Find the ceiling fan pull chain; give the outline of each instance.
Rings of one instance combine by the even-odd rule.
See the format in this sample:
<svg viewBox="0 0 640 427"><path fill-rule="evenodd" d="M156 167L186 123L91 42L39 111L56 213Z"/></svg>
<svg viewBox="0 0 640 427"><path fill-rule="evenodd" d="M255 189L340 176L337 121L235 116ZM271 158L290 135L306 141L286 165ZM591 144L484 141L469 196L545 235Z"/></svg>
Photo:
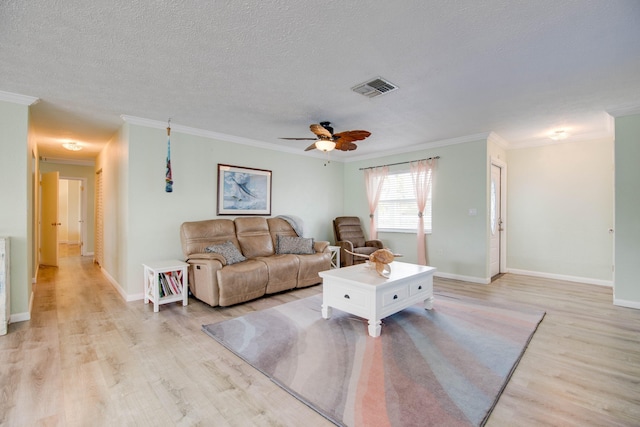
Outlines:
<svg viewBox="0 0 640 427"><path fill-rule="evenodd" d="M331 152L327 151L326 150L327 160L324 164L325 168L330 162L330 153Z"/></svg>

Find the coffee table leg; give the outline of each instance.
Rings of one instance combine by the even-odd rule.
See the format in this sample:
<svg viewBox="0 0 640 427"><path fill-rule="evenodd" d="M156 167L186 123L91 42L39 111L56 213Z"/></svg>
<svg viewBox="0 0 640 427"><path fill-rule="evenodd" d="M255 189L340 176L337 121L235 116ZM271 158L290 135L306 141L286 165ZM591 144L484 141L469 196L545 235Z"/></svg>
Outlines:
<svg viewBox="0 0 640 427"><path fill-rule="evenodd" d="M381 320L369 320L368 323L368 331L370 336L375 337L379 337L381 333Z"/></svg>
<svg viewBox="0 0 640 427"><path fill-rule="evenodd" d="M434 297L432 296L430 297L424 301L424 307L426 310L430 310L433 309L433 305Z"/></svg>
<svg viewBox="0 0 640 427"><path fill-rule="evenodd" d="M322 316L324 319L328 319L331 317L332 313L332 308L326 304L323 304L322 307Z"/></svg>

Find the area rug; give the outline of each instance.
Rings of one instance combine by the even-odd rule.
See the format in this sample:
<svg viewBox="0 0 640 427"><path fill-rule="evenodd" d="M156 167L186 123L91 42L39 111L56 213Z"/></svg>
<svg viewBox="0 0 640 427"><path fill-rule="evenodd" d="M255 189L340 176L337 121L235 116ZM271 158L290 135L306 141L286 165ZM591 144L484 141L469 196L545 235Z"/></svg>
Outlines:
<svg viewBox="0 0 640 427"><path fill-rule="evenodd" d="M477 300L436 295L433 310L427 311L420 304L383 319L382 334L376 339L367 335L367 321L335 309L330 319L321 319L322 296L318 295L233 319L202 326L205 332L303 402L337 425L352 426L475 426L484 424L543 317L545 312L515 309L484 303Z"/></svg>

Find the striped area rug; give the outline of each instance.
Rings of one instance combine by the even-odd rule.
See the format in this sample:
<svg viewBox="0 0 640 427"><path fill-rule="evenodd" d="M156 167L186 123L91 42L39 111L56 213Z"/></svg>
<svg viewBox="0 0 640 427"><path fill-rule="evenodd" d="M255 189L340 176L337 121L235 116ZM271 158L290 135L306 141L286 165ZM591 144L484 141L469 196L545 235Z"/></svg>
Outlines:
<svg viewBox="0 0 640 427"><path fill-rule="evenodd" d="M384 319L381 336L375 339L367 335L367 321L335 309L330 319L324 320L321 316L322 296L318 295L203 327L205 332L296 397L337 425L352 426L475 426L484 424L543 317L545 312L516 310L507 307L491 305L475 300L436 295L433 310L427 311L419 304Z"/></svg>

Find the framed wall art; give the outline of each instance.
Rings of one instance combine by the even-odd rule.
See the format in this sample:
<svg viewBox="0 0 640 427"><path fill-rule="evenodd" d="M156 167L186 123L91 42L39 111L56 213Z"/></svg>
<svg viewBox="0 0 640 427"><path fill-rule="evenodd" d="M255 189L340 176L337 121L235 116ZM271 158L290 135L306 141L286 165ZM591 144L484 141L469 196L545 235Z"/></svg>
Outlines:
<svg viewBox="0 0 640 427"><path fill-rule="evenodd" d="M257 169L223 164L218 164L217 209L217 215L271 215L271 184L272 172L268 170Z"/></svg>

